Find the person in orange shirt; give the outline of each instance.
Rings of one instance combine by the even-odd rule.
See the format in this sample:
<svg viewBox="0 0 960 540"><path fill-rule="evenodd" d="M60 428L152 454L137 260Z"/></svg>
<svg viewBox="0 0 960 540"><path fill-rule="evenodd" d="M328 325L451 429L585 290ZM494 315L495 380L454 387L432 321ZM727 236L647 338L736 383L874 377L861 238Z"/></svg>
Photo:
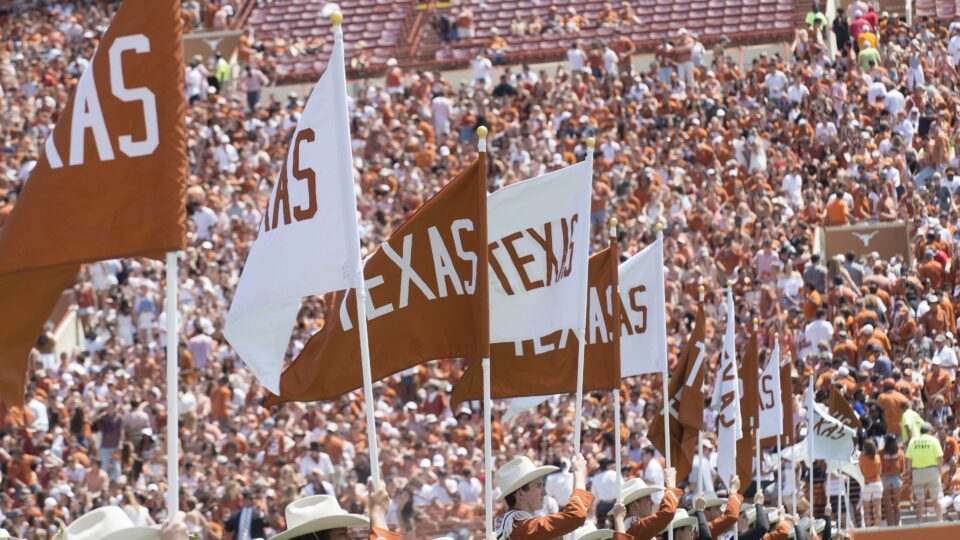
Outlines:
<svg viewBox="0 0 960 540"><path fill-rule="evenodd" d="M887 433L896 435L900 430L900 425L902 417L901 404L905 404L909 405L909 400L901 393L896 390L896 383L894 379L889 378L884 380L883 385L883 391L877 398L877 404L884 410L884 417L887 427Z"/></svg>
<svg viewBox="0 0 960 540"><path fill-rule="evenodd" d="M924 389L928 400L933 400L937 395L942 396L945 401L949 401L951 397L951 381L948 373L941 369L941 359L935 356L930 363L930 370L926 378L924 385Z"/></svg>
<svg viewBox="0 0 960 540"><path fill-rule="evenodd" d="M586 490L586 461L582 455L578 454L571 459L571 471L573 475L573 491L567 503L560 512L540 517L534 517L536 513L542 509L545 495L544 477L560 469L553 466L536 466L526 457L515 458L498 469L495 473L495 484L501 491L500 499L506 503L507 511L496 519L493 530L499 540L511 540L557 538L573 532L583 525L594 500L594 496Z"/></svg>
<svg viewBox="0 0 960 540"><path fill-rule="evenodd" d="M229 385L229 378L225 376L219 380L219 386L210 394L211 410L211 416L220 422L222 426L226 424L230 417L229 407L232 396L232 391Z"/></svg>
<svg viewBox="0 0 960 540"><path fill-rule="evenodd" d="M863 451L859 460L859 466L864 478L864 485L861 491L861 496L864 503L864 518L866 527L880 526L881 517L881 507L883 492L883 485L881 478L882 461L877 451L876 443L871 439L867 439L863 445Z"/></svg>
<svg viewBox="0 0 960 540"><path fill-rule="evenodd" d="M849 224L853 218L853 216L847 204L843 198L843 192L836 192L835 199L826 206L824 214L824 218L827 224L832 226L845 225Z"/></svg>
<svg viewBox="0 0 960 540"><path fill-rule="evenodd" d="M906 469L905 455L899 444L898 437L892 433L888 433L884 439L884 446L881 456L881 480L883 487L883 512L886 516L887 526L898 526L900 522L900 500L903 475Z"/></svg>
<svg viewBox="0 0 960 540"><path fill-rule="evenodd" d="M627 482L622 486L620 496L627 509L627 534L635 538L652 538L664 529L670 523L677 511L683 492L675 487L676 470L672 468L666 470L666 489L656 486L648 486L639 478L633 479ZM659 491L664 491L659 507L655 513L651 496Z"/></svg>

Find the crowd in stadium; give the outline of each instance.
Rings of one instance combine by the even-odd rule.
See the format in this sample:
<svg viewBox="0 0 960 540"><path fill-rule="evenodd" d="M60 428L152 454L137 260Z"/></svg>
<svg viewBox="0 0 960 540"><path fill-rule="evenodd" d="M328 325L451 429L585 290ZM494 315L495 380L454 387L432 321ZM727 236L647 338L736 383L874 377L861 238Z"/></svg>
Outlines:
<svg viewBox="0 0 960 540"><path fill-rule="evenodd" d="M682 31L657 50L658 63L640 72L610 44L602 44L599 55L572 48L568 62L546 69L479 63L472 83L450 84L441 72L398 70L387 81L360 88L352 103L351 123L364 250L373 248L476 155L475 127L490 127L490 190L583 160L589 135L598 139L592 217L595 249L603 246L606 219L618 217L624 258L651 243L656 222L665 224L670 358L674 362L692 327L699 283L706 287L708 352L716 358L723 324L720 288L731 278L737 299L738 340L745 340L753 317L762 322L761 348L771 350L775 334L793 359L797 430L806 418L801 395L811 375L821 390L837 384L862 419L864 487L855 491L849 523L898 524L901 499L929 519L960 519L960 479L956 416L960 411L956 353L960 168L959 29L925 19L910 25L857 4L844 27L828 29L818 13L785 55L774 51L739 67L721 40L709 54L691 54L697 42ZM189 246L181 261L180 423L182 508L188 529L204 540L232 538L243 510L252 507L260 537L284 530L284 506L303 495L335 494L346 511L367 514L369 470L360 392L327 402L261 407L266 392L242 365L220 332L241 268L305 97L294 93L279 101L258 98L270 72L263 56L272 52L255 41L242 46L241 63L222 75L214 58L188 64ZM102 505L119 505L136 524L161 523L165 516L165 323L162 263L139 258L86 265L74 289L86 340L84 352L58 358L50 331L40 337L32 357L24 429L6 409L0 421L0 526L23 539L45 540L83 513ZM478 404L451 411L447 394L466 365L455 359L420 366L375 384L381 464L391 502L386 522L407 538L481 538L483 527L483 426ZM42 144L110 19L110 6L57 4L5 19L0 54L0 228L37 162ZM563 507L572 487L573 397L564 395L510 422L500 422L506 403L494 410L493 443L498 466L520 455L564 470L547 478L547 509ZM660 375L624 380L624 477L664 486L668 475L646 436L648 424L663 401ZM897 220L910 224L912 257L843 256L824 260L813 252L815 227ZM611 472L613 430L611 395L588 394L583 410L587 488L597 498L590 517L617 498ZM306 300L293 339L292 356L322 322L323 300ZM224 25L231 14L214 3L183 2L192 24ZM815 517L839 510L839 484L816 471L832 501L813 500ZM934 437L943 451L928 482L930 457L908 446L919 437ZM715 436L706 433L706 457L697 463L713 475ZM767 455L762 478L770 505L775 459ZM847 38L832 59L824 40L828 31ZM680 477L675 482L693 502L695 483ZM529 31L535 23L520 21L501 34ZM796 483L787 475L782 494L797 497Z"/></svg>

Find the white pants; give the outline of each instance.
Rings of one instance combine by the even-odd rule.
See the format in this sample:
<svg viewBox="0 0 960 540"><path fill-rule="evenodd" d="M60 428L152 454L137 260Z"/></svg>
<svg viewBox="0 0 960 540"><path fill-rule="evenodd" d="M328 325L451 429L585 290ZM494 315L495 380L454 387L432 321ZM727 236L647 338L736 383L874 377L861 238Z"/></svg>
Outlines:
<svg viewBox="0 0 960 540"><path fill-rule="evenodd" d="M678 78L686 84L689 88L694 82L694 65L692 61L681 62L677 67L678 73Z"/></svg>
<svg viewBox="0 0 960 540"><path fill-rule="evenodd" d="M949 512L951 506L956 512L960 513L960 495L954 496L946 495L940 499L939 503L941 508L943 512Z"/></svg>
<svg viewBox="0 0 960 540"><path fill-rule="evenodd" d="M925 77L922 68L918 68L916 69L908 69L907 76L907 85L908 89L912 91L916 86L921 86L925 84Z"/></svg>

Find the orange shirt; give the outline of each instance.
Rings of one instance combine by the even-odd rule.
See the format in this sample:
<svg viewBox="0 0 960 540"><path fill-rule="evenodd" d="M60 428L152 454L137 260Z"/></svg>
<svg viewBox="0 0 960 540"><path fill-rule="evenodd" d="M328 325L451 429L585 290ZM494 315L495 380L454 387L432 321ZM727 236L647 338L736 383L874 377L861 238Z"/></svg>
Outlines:
<svg viewBox="0 0 960 540"><path fill-rule="evenodd" d="M864 481L867 483L872 483L880 481L881 467L881 459L879 454L875 454L872 458L867 456L864 452L859 459L859 465L864 477Z"/></svg>
<svg viewBox="0 0 960 540"><path fill-rule="evenodd" d="M901 476L905 469L905 458L903 450L898 449L897 455L891 455L881 451L879 454L881 461L881 472L882 476Z"/></svg>
<svg viewBox="0 0 960 540"><path fill-rule="evenodd" d="M849 223L848 216L848 206L842 198L837 198L826 206L827 220L829 225L845 225Z"/></svg>
<svg viewBox="0 0 960 540"><path fill-rule="evenodd" d="M896 434L900 433L902 414L900 407L901 403L909 404L909 400L904 395L897 391L883 392L877 398L877 404L884 410L884 416L887 426L887 434L891 433Z"/></svg>
<svg viewBox="0 0 960 540"><path fill-rule="evenodd" d="M213 418L220 420L227 420L229 416L228 406L232 393L229 387L225 386L220 386L213 391L210 396L211 404L211 410Z"/></svg>

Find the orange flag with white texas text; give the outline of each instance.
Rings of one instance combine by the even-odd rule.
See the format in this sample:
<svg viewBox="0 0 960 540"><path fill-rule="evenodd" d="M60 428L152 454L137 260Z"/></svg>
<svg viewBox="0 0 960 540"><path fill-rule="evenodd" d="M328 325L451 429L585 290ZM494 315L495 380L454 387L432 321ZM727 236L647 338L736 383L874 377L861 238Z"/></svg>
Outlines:
<svg viewBox="0 0 960 540"><path fill-rule="evenodd" d="M739 372L743 393L740 400L740 408L743 430L743 437L737 441L737 474L741 480L741 492L745 493L754 477L753 468L756 452L756 437L758 432L760 407L759 397L759 349L756 327L749 337Z"/></svg>
<svg viewBox="0 0 960 540"><path fill-rule="evenodd" d="M568 329L555 332L538 340L530 340L514 343L493 343L490 350L491 398L496 399L546 395L576 392L579 345L574 332ZM591 256L588 265L589 293L586 320L586 343L584 349L584 372L583 387L585 391L608 390L620 388L620 321L629 319L621 314L619 297L617 293L618 259L615 239L610 247ZM454 388L451 398L451 407L455 409L461 402L483 399L483 375L481 362L473 361Z"/></svg>
<svg viewBox="0 0 960 540"><path fill-rule="evenodd" d="M371 374L374 382L429 360L444 358L481 358L489 356L489 331L487 263L487 154L483 151L476 160L414 213L390 238L368 257L364 266ZM363 386L355 288L347 292L338 292L328 310L323 328L312 336L295 360L283 371L280 381L280 396L270 396L265 403L270 405L293 401L312 401L333 399Z"/></svg>
<svg viewBox="0 0 960 540"><path fill-rule="evenodd" d="M163 252L183 249L186 226L184 203L186 166L184 74L180 0L123 1L46 142L41 157L21 191L15 207L0 232L0 397L9 407L22 405L28 354L61 293L73 281L82 263L120 257L161 256Z"/></svg>
<svg viewBox="0 0 960 540"><path fill-rule="evenodd" d="M694 327L691 335L679 357L668 387L670 419L671 464L677 471L677 479L686 479L692 470L693 458L697 455L698 435L704 427L703 423L705 399L702 387L705 373L705 317L702 302L698 308ZM665 428L663 414L660 410L651 422L648 436L654 447L665 454Z"/></svg>

